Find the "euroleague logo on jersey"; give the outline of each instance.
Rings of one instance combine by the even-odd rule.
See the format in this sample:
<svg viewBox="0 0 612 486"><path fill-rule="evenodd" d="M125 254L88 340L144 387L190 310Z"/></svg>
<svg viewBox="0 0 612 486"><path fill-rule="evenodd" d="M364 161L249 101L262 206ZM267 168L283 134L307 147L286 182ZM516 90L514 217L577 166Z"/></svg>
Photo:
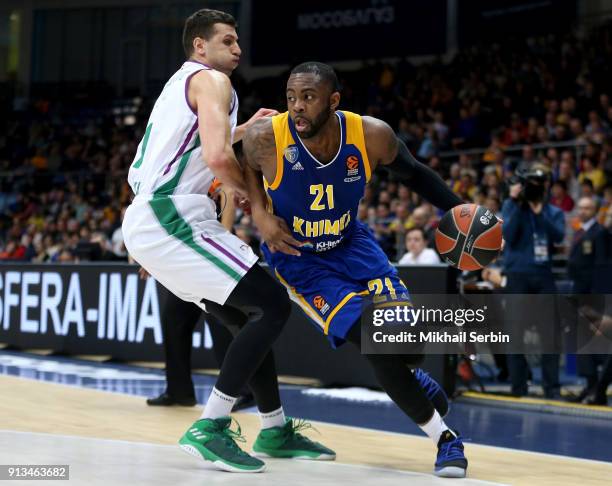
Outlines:
<svg viewBox="0 0 612 486"><path fill-rule="evenodd" d="M346 182L353 182L362 178L358 175L359 171L359 158L355 155L350 155L346 157L347 177L343 180Z"/></svg>
<svg viewBox="0 0 612 486"><path fill-rule="evenodd" d="M330 307L325 300L321 295L316 295L313 299L313 304L316 309L323 315L324 315L328 312Z"/></svg>

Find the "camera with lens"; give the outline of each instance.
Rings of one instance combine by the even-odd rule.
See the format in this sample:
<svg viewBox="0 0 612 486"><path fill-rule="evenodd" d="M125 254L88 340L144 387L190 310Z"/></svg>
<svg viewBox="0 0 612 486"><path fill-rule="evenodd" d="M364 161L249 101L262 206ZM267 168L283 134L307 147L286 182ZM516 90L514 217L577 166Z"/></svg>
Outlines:
<svg viewBox="0 0 612 486"><path fill-rule="evenodd" d="M546 193L546 186L548 179L548 172L541 168L536 167L525 170L519 170L513 177L509 179L509 184L513 185L518 183L522 183L522 190L518 197L518 201L531 202L539 202L543 201Z"/></svg>

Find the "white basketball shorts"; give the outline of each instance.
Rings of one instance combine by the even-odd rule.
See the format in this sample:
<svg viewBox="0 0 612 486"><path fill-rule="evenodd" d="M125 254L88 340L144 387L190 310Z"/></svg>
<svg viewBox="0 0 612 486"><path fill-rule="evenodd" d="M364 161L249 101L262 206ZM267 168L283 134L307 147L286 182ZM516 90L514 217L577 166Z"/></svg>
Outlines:
<svg viewBox="0 0 612 486"><path fill-rule="evenodd" d="M196 303L205 310L201 300L206 299L223 305L239 281L258 259L250 247L223 227L217 220L214 201L204 195L152 196L138 195L126 211L122 226L125 245L130 255L161 284L181 299Z"/></svg>

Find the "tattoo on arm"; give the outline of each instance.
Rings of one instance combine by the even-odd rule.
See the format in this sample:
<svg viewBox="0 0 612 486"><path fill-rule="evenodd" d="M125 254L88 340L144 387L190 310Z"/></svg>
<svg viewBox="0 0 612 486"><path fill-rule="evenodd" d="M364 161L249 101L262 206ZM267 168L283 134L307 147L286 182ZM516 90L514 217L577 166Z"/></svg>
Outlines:
<svg viewBox="0 0 612 486"><path fill-rule="evenodd" d="M243 151L247 162L250 167L256 171L260 171L267 158L275 156L275 149L274 132L273 132L270 119L263 118L257 121L248 128L243 138Z"/></svg>

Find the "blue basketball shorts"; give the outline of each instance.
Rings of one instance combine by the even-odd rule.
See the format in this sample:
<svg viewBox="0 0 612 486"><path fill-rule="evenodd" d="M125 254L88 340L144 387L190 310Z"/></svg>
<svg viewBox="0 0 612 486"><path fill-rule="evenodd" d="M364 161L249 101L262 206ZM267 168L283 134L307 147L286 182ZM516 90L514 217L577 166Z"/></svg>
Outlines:
<svg viewBox="0 0 612 486"><path fill-rule="evenodd" d="M278 252L272 254L264 243L262 247L266 261L272 268L277 278L287 289L292 300L297 303L316 327L326 335L334 348L344 343L347 334L354 324L359 325L359 321L366 304L390 300L402 302L410 302L408 290L367 227L359 222L337 248L325 252L315 253L303 252L299 257Z"/></svg>

